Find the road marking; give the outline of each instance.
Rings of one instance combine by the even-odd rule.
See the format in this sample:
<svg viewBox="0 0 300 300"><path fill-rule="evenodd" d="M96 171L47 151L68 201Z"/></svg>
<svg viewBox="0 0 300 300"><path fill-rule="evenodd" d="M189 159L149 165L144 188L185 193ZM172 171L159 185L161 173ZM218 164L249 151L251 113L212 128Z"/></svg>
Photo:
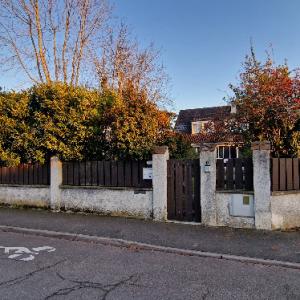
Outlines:
<svg viewBox="0 0 300 300"><path fill-rule="evenodd" d="M52 247L48 246L37 247L30 250L29 248L23 247L8 247L0 246L0 249L4 249L4 254L7 254L9 259L24 261L26 262L34 260L37 255L41 252L48 252L48 253L56 251L56 249Z"/></svg>

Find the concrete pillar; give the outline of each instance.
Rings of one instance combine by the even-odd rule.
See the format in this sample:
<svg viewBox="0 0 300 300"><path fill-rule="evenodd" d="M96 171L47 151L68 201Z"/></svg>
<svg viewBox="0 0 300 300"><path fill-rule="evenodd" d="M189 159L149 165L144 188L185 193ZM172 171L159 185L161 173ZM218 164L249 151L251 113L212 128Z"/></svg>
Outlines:
<svg viewBox="0 0 300 300"><path fill-rule="evenodd" d="M203 224L211 226L217 226L217 214L216 191L216 144L203 144L200 150L200 166L201 188L200 186L201 194L201 220Z"/></svg>
<svg viewBox="0 0 300 300"><path fill-rule="evenodd" d="M60 186L62 183L62 163L59 159L58 157L51 157L50 164L50 203L51 209L56 210L60 210L61 206L61 193Z"/></svg>
<svg viewBox="0 0 300 300"><path fill-rule="evenodd" d="M271 230L272 225L271 216L271 185L270 162L270 152L271 148L269 142L253 142L252 145L253 157L254 189L255 225L257 229Z"/></svg>
<svg viewBox="0 0 300 300"><path fill-rule="evenodd" d="M152 157L153 177L152 181L153 183L153 219L157 221L167 221L167 161L169 158L169 154L168 147L164 146L160 147L155 147Z"/></svg>

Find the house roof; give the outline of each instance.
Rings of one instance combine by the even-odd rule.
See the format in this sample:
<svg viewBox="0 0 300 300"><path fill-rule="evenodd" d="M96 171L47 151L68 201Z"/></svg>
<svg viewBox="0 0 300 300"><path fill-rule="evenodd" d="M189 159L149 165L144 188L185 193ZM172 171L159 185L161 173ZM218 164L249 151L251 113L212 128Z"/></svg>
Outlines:
<svg viewBox="0 0 300 300"><path fill-rule="evenodd" d="M213 120L217 118L223 119L229 117L231 113L231 107L229 106L219 106L215 107L210 107L191 109L184 110L180 110L178 117L175 124L175 130L179 132L186 133L191 133L191 122L198 121Z"/></svg>
<svg viewBox="0 0 300 300"><path fill-rule="evenodd" d="M205 135L197 134L193 135L189 134L186 135L187 140L191 142L191 144L198 145L202 144L203 143L221 143L225 145L235 145L240 144L244 141L243 140L242 136L238 134L228 133L221 136L209 135L211 134Z"/></svg>

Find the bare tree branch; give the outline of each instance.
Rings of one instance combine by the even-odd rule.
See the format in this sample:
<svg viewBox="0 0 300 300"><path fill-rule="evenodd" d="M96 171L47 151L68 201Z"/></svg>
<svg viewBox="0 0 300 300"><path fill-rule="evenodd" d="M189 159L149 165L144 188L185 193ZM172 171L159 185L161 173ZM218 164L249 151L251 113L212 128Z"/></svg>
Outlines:
<svg viewBox="0 0 300 300"><path fill-rule="evenodd" d="M6 62L11 57L15 56L15 69L19 66L26 69L26 74L32 81L33 75L29 77L28 73L35 72L39 82L45 81L49 83L53 80L61 80L66 83L76 85L80 84L82 66L86 67L90 63L90 59L85 55L88 47L93 48L100 39L102 27L109 20L110 12L110 8L106 0L0 0L0 22L8 29L0 31L0 37L2 41L13 38L14 44L14 49L9 50L12 44L7 44L3 50L0 49L0 55L6 56ZM94 68L94 65L89 65L91 72Z"/></svg>
<svg viewBox="0 0 300 300"><path fill-rule="evenodd" d="M32 82L45 82L50 83L54 80L59 81L76 86L94 78L100 86L110 88L121 94L125 87L131 86L137 94L147 95L148 100L156 103L165 101L166 97L165 88L168 79L162 65L159 64L159 54L152 45L144 49L140 49L138 43L132 38L125 25L115 26L111 13L111 7L106 0L0 0L0 53L1 61L6 63L0 68L7 69L9 63L12 70L21 69Z"/></svg>
<svg viewBox="0 0 300 300"><path fill-rule="evenodd" d="M37 33L38 41L38 50L41 63L43 71L45 75L46 81L47 83L51 83L51 79L49 71L48 66L45 55L45 51L43 43L43 31L42 31L40 15L39 6L38 0L34 0L34 12L36 24Z"/></svg>

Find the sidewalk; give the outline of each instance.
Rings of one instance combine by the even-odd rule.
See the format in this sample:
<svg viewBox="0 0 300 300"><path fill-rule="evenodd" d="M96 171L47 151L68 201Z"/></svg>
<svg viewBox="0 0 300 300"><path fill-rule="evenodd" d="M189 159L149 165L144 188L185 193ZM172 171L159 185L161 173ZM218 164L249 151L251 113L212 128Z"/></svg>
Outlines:
<svg viewBox="0 0 300 300"><path fill-rule="evenodd" d="M53 213L49 211L24 209L0 208L0 226L9 226L53 231L88 235L121 239L161 246L192 250L235 255L300 263L300 231L290 232L273 232L225 228L218 228L204 227L200 225L189 225L174 223L157 223L149 221L92 215L60 213Z"/></svg>

